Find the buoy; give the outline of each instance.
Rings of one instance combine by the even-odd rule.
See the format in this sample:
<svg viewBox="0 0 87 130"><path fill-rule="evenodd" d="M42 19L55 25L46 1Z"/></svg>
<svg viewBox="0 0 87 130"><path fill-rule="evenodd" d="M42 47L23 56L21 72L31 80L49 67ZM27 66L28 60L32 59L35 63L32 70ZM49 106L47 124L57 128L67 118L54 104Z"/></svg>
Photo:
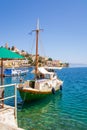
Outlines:
<svg viewBox="0 0 87 130"><path fill-rule="evenodd" d="M52 92L54 95L56 91L55 90L53 86L52 88Z"/></svg>

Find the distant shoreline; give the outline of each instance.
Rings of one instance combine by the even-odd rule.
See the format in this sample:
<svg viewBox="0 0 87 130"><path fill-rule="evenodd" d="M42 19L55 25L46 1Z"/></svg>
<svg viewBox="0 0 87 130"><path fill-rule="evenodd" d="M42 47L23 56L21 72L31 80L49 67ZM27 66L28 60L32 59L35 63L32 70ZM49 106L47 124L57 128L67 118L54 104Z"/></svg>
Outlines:
<svg viewBox="0 0 87 130"><path fill-rule="evenodd" d="M87 67L87 64L75 64L71 63L70 65L69 63L69 68L74 67Z"/></svg>

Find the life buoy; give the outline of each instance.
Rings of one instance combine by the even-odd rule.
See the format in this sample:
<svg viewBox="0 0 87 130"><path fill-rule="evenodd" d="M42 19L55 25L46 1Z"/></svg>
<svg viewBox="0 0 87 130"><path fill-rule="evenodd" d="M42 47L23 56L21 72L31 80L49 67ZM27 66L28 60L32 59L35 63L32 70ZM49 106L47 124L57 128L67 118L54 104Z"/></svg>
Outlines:
<svg viewBox="0 0 87 130"><path fill-rule="evenodd" d="M53 86L52 88L52 94L56 94L54 93L56 92Z"/></svg>

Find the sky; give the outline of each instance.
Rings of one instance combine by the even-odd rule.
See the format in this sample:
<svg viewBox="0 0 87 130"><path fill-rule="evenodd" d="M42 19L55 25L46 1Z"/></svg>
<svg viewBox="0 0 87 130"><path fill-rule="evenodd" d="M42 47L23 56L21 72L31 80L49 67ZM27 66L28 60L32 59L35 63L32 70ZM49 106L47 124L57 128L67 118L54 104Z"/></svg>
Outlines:
<svg viewBox="0 0 87 130"><path fill-rule="evenodd" d="M87 64L87 0L0 0L0 46L5 46L6 43L8 43L9 47L16 46L18 49L27 51L29 53L34 53L33 47L35 46L35 32L32 33L32 35L29 35L31 31L36 29L36 23L38 18L39 18L40 28L44 31L40 32L39 41L41 45L39 45L39 52L45 54L40 54L51 58L55 60L60 60L63 62L82 64Z"/></svg>

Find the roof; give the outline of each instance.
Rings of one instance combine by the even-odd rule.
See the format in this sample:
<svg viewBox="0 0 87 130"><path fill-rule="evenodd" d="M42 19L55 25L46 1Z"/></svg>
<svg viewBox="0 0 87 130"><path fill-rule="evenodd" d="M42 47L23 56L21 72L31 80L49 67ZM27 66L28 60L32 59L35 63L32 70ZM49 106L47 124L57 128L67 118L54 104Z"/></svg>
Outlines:
<svg viewBox="0 0 87 130"><path fill-rule="evenodd" d="M6 49L8 48L0 47L0 59L23 59L25 58L21 55L11 51L11 50Z"/></svg>

